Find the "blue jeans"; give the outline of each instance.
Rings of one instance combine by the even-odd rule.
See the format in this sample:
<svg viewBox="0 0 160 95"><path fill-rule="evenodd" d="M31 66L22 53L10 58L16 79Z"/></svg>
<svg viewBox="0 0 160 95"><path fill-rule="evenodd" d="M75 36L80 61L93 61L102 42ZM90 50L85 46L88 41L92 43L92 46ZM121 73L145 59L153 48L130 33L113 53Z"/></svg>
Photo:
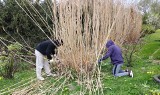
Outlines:
<svg viewBox="0 0 160 95"><path fill-rule="evenodd" d="M116 76L128 76L129 74L129 72L122 70L121 71L121 66L124 64L116 64L118 65L114 65L112 71L113 75Z"/></svg>

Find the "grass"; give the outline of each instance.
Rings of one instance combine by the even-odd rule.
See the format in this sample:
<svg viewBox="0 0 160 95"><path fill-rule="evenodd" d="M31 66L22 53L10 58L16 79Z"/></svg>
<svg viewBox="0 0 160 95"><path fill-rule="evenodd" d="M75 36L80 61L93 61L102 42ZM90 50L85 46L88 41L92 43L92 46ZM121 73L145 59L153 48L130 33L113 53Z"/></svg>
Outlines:
<svg viewBox="0 0 160 95"><path fill-rule="evenodd" d="M14 79L5 79L2 77L0 77L0 91L1 93L0 94L4 92L10 91L10 90L12 91L17 90L13 88L21 88L21 86L24 87L29 84L26 84L26 83L35 77L35 72L34 74L33 70L26 70L24 71L20 71L22 72L15 73ZM6 95L8 94L7 92ZM25 84L27 85L24 85Z"/></svg>
<svg viewBox="0 0 160 95"><path fill-rule="evenodd" d="M110 66L109 67L106 65L102 66L104 70L105 69L107 70L102 72L107 74L105 74L104 78L103 76L103 80L105 88L104 87L105 92L108 95L116 95L114 94L123 95L142 95L149 94L151 90L155 90L160 88L159 84L157 83L153 80L153 76L160 73L159 69L158 64L156 64L148 62L148 63L142 60L140 62L136 62L132 68L132 69L134 73L134 78L126 77L114 77L112 76ZM126 67L124 66L124 68L128 68Z"/></svg>
<svg viewBox="0 0 160 95"><path fill-rule="evenodd" d="M150 35L146 36L144 40L145 42L145 44L142 49L139 55L141 55L141 57L145 59L151 57L149 56L153 56L154 59L160 59L160 55L159 57L160 51L160 30L157 30L156 32Z"/></svg>
<svg viewBox="0 0 160 95"><path fill-rule="evenodd" d="M160 39L160 31L157 31L153 34L149 35L144 38L146 43L143 46L141 50L140 48L140 53L138 53L139 58L134 62L133 61L133 66L131 69L133 70L134 74L134 78L131 78L127 76L125 77L113 77L112 72L111 74L112 69L112 65L107 62L102 64L102 71L101 69L102 75L101 79L102 77L103 88L105 95L152 95L155 93L160 94L160 85L156 82L153 80L153 76L159 74L160 74L160 68L159 70L160 64L154 63L148 59L150 57L149 56L153 55L153 58L157 60L159 60L160 50L158 50L160 45L160 41L156 41ZM27 70L29 71L25 71L19 72L15 74L15 78L12 80L6 79L2 79L4 78L0 77L0 92L8 91L9 90L22 85L29 81L33 80L35 77L35 71L33 70ZM76 80L71 80L67 82L69 82L69 85L65 85L59 90L57 94L60 95L77 95L77 93L80 89L80 86L74 81ZM56 81L56 79L51 77L47 77L45 82L40 83L39 88L38 86L37 89L31 89L36 91L35 92L34 94L35 94L41 90L46 90L47 87L51 86L49 90L44 94L49 94L47 95L54 93L55 90L54 89L51 85L58 85L64 80L63 78L55 84L54 84ZM26 86L32 87L30 83L26 84L20 88L24 88ZM127 68L124 63L123 69L125 69ZM38 83L40 82L34 81L35 82L31 84ZM16 89L12 91L14 92ZM8 94L7 92L6 95Z"/></svg>
<svg viewBox="0 0 160 95"><path fill-rule="evenodd" d="M8 85L12 85L18 82L25 80L30 77L34 76L34 73L31 71L21 71L23 72L19 72L15 74L14 79L5 79L1 77L0 83L2 88L0 88L1 91L3 88L7 88L8 86ZM8 88L8 89L9 89L10 88Z"/></svg>

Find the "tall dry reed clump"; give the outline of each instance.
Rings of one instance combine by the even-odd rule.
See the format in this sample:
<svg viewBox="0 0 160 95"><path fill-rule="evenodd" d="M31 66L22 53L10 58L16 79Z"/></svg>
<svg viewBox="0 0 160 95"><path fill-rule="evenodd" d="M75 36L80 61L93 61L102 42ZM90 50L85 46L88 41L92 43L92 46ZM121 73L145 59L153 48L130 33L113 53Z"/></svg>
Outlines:
<svg viewBox="0 0 160 95"><path fill-rule="evenodd" d="M110 39L114 40L117 44L122 44L125 40L129 41L133 41L139 38L140 33L141 29L141 15L138 11L135 6L127 6L123 1L119 0L59 0L59 2L57 5L54 1L53 4L53 17L54 27L53 32L54 34L55 32L56 38L60 38L63 39L64 45L60 48L59 52L59 56L60 56L62 60L63 58L62 63L76 69L76 71L84 71L84 72L92 70L95 68L98 59L102 51L107 40Z"/></svg>

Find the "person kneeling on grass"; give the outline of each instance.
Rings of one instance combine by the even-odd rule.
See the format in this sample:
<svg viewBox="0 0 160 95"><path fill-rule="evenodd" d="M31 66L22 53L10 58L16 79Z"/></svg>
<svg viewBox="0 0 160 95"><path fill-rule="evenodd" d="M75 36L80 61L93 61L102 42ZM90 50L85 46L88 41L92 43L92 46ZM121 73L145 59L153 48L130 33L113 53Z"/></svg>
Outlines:
<svg viewBox="0 0 160 95"><path fill-rule="evenodd" d="M108 50L105 56L98 60L98 64L100 65L102 61L108 58L109 56L111 60L111 62L114 66L113 67L112 72L114 76L128 76L133 77L133 72L130 70L131 71L127 70L123 71L125 70L121 70L121 66L122 66L124 62L123 59L121 50L117 45L116 46L112 40L109 40L106 45L106 46L108 49Z"/></svg>
<svg viewBox="0 0 160 95"><path fill-rule="evenodd" d="M50 67L49 63L52 63L53 61L52 56L50 55L54 55L56 54L55 49L63 44L62 40L58 41L60 40L53 40L55 41L47 40L45 41L44 41L40 43L36 46L35 52L36 60L36 71L37 79L41 80L45 80L44 79L41 74L41 71L44 66L45 73L46 71L47 76L53 76L55 75L51 73ZM44 57L46 56L47 58Z"/></svg>

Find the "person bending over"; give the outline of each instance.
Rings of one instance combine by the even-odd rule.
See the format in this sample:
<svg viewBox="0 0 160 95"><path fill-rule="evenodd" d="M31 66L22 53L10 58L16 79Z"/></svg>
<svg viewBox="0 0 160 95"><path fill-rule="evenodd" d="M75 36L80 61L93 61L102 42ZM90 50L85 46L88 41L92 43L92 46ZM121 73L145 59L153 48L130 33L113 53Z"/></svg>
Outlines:
<svg viewBox="0 0 160 95"><path fill-rule="evenodd" d="M53 76L53 74L51 72L49 62L53 61L52 60L52 56L50 55L55 55L56 53L56 51L54 50L58 49L56 48L62 45L63 44L62 40L58 41L60 40L53 40L55 41L47 40L42 42L41 42L37 45L35 50L36 62L36 71L37 79L41 80L45 80L44 79L41 74L42 68L44 68L45 72L47 75L48 76Z"/></svg>

